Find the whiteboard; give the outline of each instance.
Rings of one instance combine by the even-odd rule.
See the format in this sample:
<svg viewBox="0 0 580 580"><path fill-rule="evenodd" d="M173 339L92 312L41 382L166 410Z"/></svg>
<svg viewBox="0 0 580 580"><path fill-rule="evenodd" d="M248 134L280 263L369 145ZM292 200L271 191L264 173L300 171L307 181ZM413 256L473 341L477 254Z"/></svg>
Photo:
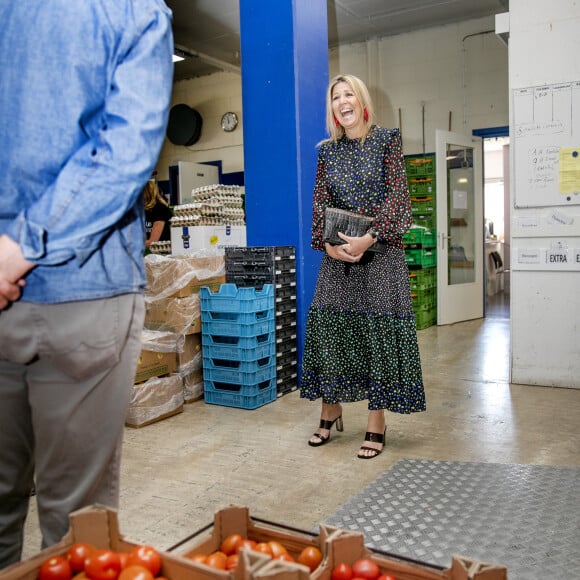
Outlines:
<svg viewBox="0 0 580 580"><path fill-rule="evenodd" d="M553 206L580 205L580 81L514 89L512 93L513 105L514 166L515 186L514 203L516 208Z"/></svg>

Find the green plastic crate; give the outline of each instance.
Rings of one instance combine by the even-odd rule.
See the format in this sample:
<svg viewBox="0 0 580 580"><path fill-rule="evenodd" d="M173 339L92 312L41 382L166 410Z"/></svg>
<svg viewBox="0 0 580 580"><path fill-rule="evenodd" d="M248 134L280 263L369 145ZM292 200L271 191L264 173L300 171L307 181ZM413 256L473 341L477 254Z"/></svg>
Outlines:
<svg viewBox="0 0 580 580"><path fill-rule="evenodd" d="M408 179L409 190L412 195L429 195L435 193L436 189L436 185L434 177L429 176L427 177L417 177Z"/></svg>
<svg viewBox="0 0 580 580"><path fill-rule="evenodd" d="M432 310L426 310L415 313L415 317L416 325L417 330L421 330L437 324L437 309L433 308Z"/></svg>
<svg viewBox="0 0 580 580"><path fill-rule="evenodd" d="M407 263L410 267L418 267L425 268L434 267L436 264L436 249L422 249L405 249L405 256Z"/></svg>
<svg viewBox="0 0 580 580"><path fill-rule="evenodd" d="M420 226L428 229L435 230L436 228L436 213L434 212L430 214L413 214L413 226Z"/></svg>
<svg viewBox="0 0 580 580"><path fill-rule="evenodd" d="M410 288L412 292L416 292L437 287L437 272L436 268L427 268L425 269L412 270L409 272Z"/></svg>
<svg viewBox="0 0 580 580"><path fill-rule="evenodd" d="M424 176L431 176L435 174L435 156L424 156L418 157L414 156L410 156L405 159L407 176L409 177Z"/></svg>
<svg viewBox="0 0 580 580"><path fill-rule="evenodd" d="M433 197L430 196L426 197L411 197L411 203L412 211L413 215L427 215L434 212L436 209L436 201Z"/></svg>
<svg viewBox="0 0 580 580"><path fill-rule="evenodd" d="M427 289L414 291L411 295L412 297L412 301L413 309L415 313L428 310L432 310L436 308L437 292L436 288L429 288Z"/></svg>
<svg viewBox="0 0 580 580"><path fill-rule="evenodd" d="M412 227L403 235L403 243L406 245L420 246L424 248L432 248L436 247L436 234L435 230L422 227Z"/></svg>

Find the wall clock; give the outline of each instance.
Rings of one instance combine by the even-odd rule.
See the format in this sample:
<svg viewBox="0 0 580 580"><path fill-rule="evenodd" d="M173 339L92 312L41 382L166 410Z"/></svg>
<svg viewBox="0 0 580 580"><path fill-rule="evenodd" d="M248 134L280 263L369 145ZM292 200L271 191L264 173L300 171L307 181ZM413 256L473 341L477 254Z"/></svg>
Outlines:
<svg viewBox="0 0 580 580"><path fill-rule="evenodd" d="M231 132L235 130L238 124L238 119L237 115L233 112L226 112L221 119L221 128L227 132Z"/></svg>

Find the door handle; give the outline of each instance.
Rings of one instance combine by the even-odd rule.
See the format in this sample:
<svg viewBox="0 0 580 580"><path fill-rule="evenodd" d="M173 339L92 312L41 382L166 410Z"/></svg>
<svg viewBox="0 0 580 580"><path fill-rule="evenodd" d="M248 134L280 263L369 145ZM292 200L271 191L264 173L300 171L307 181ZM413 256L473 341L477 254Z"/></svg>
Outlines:
<svg viewBox="0 0 580 580"><path fill-rule="evenodd" d="M445 245L447 241L452 239L452 236L449 236L445 234L442 232L441 231L439 235L440 237L441 245L441 249L443 250L445 249Z"/></svg>

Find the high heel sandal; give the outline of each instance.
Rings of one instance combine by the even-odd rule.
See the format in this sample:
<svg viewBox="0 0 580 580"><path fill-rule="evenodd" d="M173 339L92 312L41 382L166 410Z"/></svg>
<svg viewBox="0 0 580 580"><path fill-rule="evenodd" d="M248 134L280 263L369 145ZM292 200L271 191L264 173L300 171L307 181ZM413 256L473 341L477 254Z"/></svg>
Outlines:
<svg viewBox="0 0 580 580"><path fill-rule="evenodd" d="M377 457L381 453L384 448L385 441L386 435L386 426L383 434L370 432L366 432L365 437L365 441L382 444L383 446L380 450L363 444L360 448L357 457L361 459L371 459ZM361 455L361 451L369 451L373 454L365 455Z"/></svg>
<svg viewBox="0 0 580 580"><path fill-rule="evenodd" d="M308 443L311 446L316 447L326 444L330 439L330 431L333 425L336 423L336 430L340 432L344 430L342 414L332 421L322 419L320 420L319 429L329 430L329 435L326 437L318 433L314 433L312 437L316 437L320 440L315 442L309 440Z"/></svg>

